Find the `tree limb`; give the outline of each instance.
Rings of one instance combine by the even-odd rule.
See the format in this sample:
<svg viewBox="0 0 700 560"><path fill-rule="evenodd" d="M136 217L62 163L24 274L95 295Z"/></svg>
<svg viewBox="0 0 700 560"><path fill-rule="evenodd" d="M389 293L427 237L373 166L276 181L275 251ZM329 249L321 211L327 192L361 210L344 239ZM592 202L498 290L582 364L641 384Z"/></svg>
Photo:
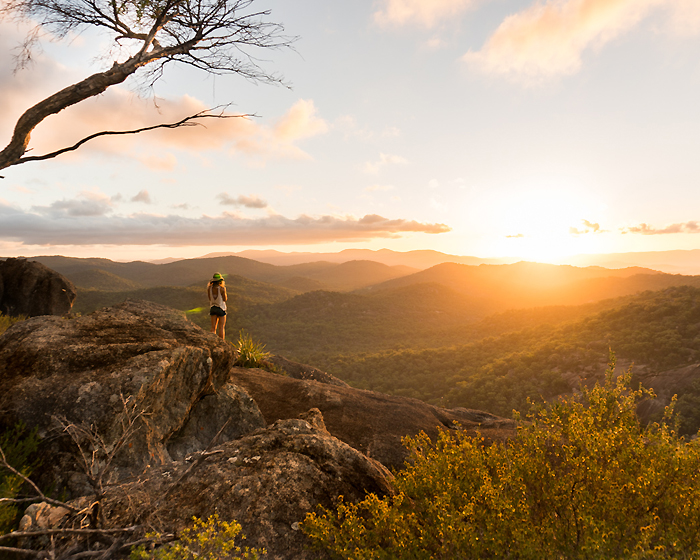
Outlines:
<svg viewBox="0 0 700 560"><path fill-rule="evenodd" d="M251 114L239 114L235 115L217 114L212 114L210 108L172 123L165 123L137 129L121 131L103 131L87 136L71 146L67 147L39 156L32 156L22 157L15 161L15 165L33 161L39 161L53 158L64 153L77 150L81 146L89 141L102 136L129 135L162 128L174 129L184 126L194 126L202 124L194 121L198 119L213 118L227 119L228 118L246 118L256 116Z"/></svg>
<svg viewBox="0 0 700 560"><path fill-rule="evenodd" d="M46 497L36 484L30 479L13 467L8 463L2 447L0 447L0 465L22 479L26 483L30 485L38 495L38 501L42 501L65 508L75 514L78 510L68 504ZM7 501L13 501L3 497L0 502Z"/></svg>
<svg viewBox="0 0 700 560"><path fill-rule="evenodd" d="M12 538L30 537L56 535L115 535L132 533L141 527L137 526L131 526L133 527L114 529L73 529L69 528L49 529L33 531L16 531L2 535L0 535L0 541Z"/></svg>

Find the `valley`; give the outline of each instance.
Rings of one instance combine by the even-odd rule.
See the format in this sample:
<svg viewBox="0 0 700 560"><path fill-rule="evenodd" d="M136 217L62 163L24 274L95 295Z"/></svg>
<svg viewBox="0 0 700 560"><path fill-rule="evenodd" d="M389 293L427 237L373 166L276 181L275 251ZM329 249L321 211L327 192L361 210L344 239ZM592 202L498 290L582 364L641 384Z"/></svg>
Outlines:
<svg viewBox="0 0 700 560"><path fill-rule="evenodd" d="M207 330L209 322L204 286L213 269L225 273L229 295L228 334L233 339L242 329L267 346L268 351L323 369L356 387L419 399L438 406L474 408L509 417L513 411L527 408L528 400L552 399L577 390L579 384L600 381L612 350L622 366L634 363L635 380L652 383L664 405L678 392L684 433L694 433L700 426L692 405L700 396L700 382L676 372L700 362L700 277L664 273L639 267L617 268L559 266L533 263L467 265L447 262L419 270L400 263L391 265L371 261L317 262L275 265L236 256L216 256L164 263L118 263L104 259L36 258L71 279L79 290L73 312L84 314L131 299L143 299L185 311L189 319ZM648 410L648 420L658 417L661 404Z"/></svg>

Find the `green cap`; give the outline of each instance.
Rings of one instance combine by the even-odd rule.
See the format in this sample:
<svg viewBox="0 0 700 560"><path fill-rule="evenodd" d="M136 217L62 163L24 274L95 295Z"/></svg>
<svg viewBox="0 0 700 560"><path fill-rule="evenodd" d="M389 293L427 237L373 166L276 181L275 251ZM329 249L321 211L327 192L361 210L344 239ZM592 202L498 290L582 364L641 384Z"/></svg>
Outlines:
<svg viewBox="0 0 700 560"><path fill-rule="evenodd" d="M220 281L224 280L223 276L220 273L216 272L213 276L213 280L216 281Z"/></svg>

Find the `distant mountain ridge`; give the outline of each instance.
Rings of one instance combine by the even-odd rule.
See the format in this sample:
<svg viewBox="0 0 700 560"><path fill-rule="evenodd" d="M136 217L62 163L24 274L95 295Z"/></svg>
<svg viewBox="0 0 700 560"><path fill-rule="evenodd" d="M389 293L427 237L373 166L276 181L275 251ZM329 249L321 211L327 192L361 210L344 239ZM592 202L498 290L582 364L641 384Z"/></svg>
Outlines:
<svg viewBox="0 0 700 560"><path fill-rule="evenodd" d="M483 258L472 256L454 255L432 250L419 250L403 252L386 249L377 250L361 249L347 249L336 253L292 252L288 253L272 250L248 250L236 253L211 253L203 257L234 255L244 257L271 264L286 265L323 260L329 262L344 262L350 260L370 260L389 265L402 264L416 268L425 269L446 262L474 265L485 264L512 264L523 259L514 257L492 258ZM700 248L691 250L681 250L596 254L581 254L561 259L557 264L565 264L582 267L597 266L608 268L625 268L637 266L674 274L695 275L700 274Z"/></svg>
<svg viewBox="0 0 700 560"><path fill-rule="evenodd" d="M281 266L306 263L322 260L327 262L342 263L354 260L372 261L390 266L402 265L418 269L425 269L446 262L453 262L472 265L487 264L508 264L521 260L514 258L485 258L454 255L432 250L417 250L405 252L400 252L387 249L374 250L366 249L346 249L339 252L333 253L294 252L288 253L272 250L248 250L236 253L219 252L205 255L201 258L207 258L234 255Z"/></svg>
<svg viewBox="0 0 700 560"><path fill-rule="evenodd" d="M274 265L236 256L228 256L194 259L185 259L162 264L156 264L139 261L125 263L95 258L82 259L58 256L40 256L33 259L57 271L84 288L97 288L107 291L115 291L162 286L189 286L197 284L204 286L215 271L227 275L236 275L302 292L317 290L350 291L403 276L418 270L403 266L391 266L371 261L350 261L339 264L321 261L283 266Z"/></svg>

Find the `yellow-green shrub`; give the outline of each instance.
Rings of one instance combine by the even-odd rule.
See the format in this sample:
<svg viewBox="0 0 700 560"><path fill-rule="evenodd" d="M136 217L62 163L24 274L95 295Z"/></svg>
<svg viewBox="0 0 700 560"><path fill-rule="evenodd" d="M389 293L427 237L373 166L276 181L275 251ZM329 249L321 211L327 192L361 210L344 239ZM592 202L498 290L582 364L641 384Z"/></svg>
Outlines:
<svg viewBox="0 0 700 560"><path fill-rule="evenodd" d="M15 317L7 316L0 313L0 336L12 325L16 323L27 319L23 316Z"/></svg>
<svg viewBox="0 0 700 560"><path fill-rule="evenodd" d="M396 496L380 498L371 495L357 505L340 501L335 511L323 510L306 518L302 529L322 547L344 559L478 559L501 558L524 559L608 559L697 558L700 553L700 445L683 441L667 423L640 426L634 410L639 399L652 397L649 391L630 389L630 373L615 378L611 367L605 383L550 406L533 407L512 441L490 445L463 432L442 432L435 444L424 434L405 440L412 450L413 464L396 475Z"/></svg>
<svg viewBox="0 0 700 560"><path fill-rule="evenodd" d="M237 521L228 522L220 520L216 513L205 520L193 517L193 525L183 531L176 542L172 542L150 551L148 545L142 545L133 549L129 560L236 560L240 559L251 560L258 560L261 554L265 554L265 550L245 547L241 548L236 541L246 538L240 534L242 529ZM154 539L158 539L161 535L151 535Z"/></svg>

